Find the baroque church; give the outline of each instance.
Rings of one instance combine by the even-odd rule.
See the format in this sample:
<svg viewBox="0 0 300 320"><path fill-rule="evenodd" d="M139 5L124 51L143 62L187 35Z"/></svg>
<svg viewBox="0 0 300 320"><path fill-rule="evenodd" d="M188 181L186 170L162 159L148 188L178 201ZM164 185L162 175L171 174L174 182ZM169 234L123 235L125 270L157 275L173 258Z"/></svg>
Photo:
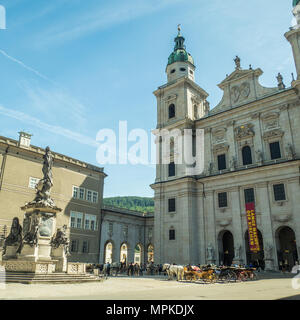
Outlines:
<svg viewBox="0 0 300 320"><path fill-rule="evenodd" d="M219 104L211 110L207 101L208 93L195 82L195 63L192 57L186 50L180 28L176 37L174 50L169 57L166 69L167 83L159 87L154 93L157 99L157 127L155 131L160 160L164 157L163 145L165 141L161 130L192 129L194 142L198 128L204 131L204 147L195 146L196 152L204 152L204 171L200 174L191 174L190 166L186 163L180 164L174 160L178 146L173 144L167 165L160 161L156 168L156 180L151 186L155 193L154 246L154 263L201 264L207 263L224 264L255 262L268 270L276 270L283 264L293 266L300 257L300 135L300 12L297 0L293 12L299 23L284 35L292 48L297 74L290 87L285 86L281 74L277 75L277 86L270 88L263 87L258 80L264 72L259 68L244 69L238 56L234 59L235 69L218 86L223 92L223 97Z"/></svg>

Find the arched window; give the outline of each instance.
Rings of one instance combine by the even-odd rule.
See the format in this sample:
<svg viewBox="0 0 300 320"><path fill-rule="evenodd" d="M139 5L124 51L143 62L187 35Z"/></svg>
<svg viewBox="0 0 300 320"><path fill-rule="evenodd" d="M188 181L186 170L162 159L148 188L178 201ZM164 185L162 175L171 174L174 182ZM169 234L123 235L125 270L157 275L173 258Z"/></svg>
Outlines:
<svg viewBox="0 0 300 320"><path fill-rule="evenodd" d="M137 244L134 250L134 263L136 263L140 265L142 261L142 249L141 245Z"/></svg>
<svg viewBox="0 0 300 320"><path fill-rule="evenodd" d="M121 245L120 252L120 262L127 263L128 249L128 247L126 243L124 243Z"/></svg>
<svg viewBox="0 0 300 320"><path fill-rule="evenodd" d="M243 147L242 151L243 165L247 165L252 164L252 157L251 148L248 146L244 146L246 147Z"/></svg>
<svg viewBox="0 0 300 320"><path fill-rule="evenodd" d="M108 242L105 246L105 263L108 263L106 262L112 263L113 261L113 246L112 242Z"/></svg>
<svg viewBox="0 0 300 320"><path fill-rule="evenodd" d="M170 105L169 106L169 119L176 117L175 116L175 106L176 105L172 104Z"/></svg>
<svg viewBox="0 0 300 320"><path fill-rule="evenodd" d="M169 240L175 240L175 230L172 226L169 231Z"/></svg>

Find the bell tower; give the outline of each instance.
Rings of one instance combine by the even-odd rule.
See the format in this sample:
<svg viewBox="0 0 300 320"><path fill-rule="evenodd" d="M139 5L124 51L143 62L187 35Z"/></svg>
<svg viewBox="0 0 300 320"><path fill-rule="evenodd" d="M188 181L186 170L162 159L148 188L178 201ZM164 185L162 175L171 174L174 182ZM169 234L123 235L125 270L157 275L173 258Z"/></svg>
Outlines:
<svg viewBox="0 0 300 320"><path fill-rule="evenodd" d="M195 263L199 261L198 250L194 244L198 242L196 207L196 198L190 195L197 191L197 184L191 172L196 165L196 161L189 163L184 155L185 147L189 150L189 155L196 150L196 120L206 116L209 110L209 105L207 101L208 93L195 83L195 66L193 58L186 50L185 39L182 35L180 26L178 26L178 34L174 40L175 44L173 51L169 56L166 68L167 83L159 87L154 93L157 99L157 127L153 132L156 136L156 148L159 160L156 166L156 178L155 183L151 185L155 193L155 217L154 221L155 243L155 263L163 263L170 261L180 264ZM185 190L194 191L188 194Z"/></svg>
<svg viewBox="0 0 300 320"><path fill-rule="evenodd" d="M295 17L296 21L296 25L290 28L290 29L291 30L284 34L286 38L290 43L292 47L294 60L297 74L297 81L292 85L294 86L298 85L298 80L300 85L300 0L294 0L293 3L293 14Z"/></svg>

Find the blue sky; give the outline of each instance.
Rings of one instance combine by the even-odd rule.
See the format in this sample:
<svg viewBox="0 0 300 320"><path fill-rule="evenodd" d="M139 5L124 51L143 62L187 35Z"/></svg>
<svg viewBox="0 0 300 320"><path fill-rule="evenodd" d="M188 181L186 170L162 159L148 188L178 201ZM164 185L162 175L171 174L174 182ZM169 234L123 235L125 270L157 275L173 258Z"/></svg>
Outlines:
<svg viewBox="0 0 300 320"><path fill-rule="evenodd" d="M109 128L117 131L119 120L128 120L128 129L141 128L149 132L156 127L156 101L152 92L166 81L165 69L168 57L173 49L178 23L182 24L182 33L185 37L187 49L193 56L196 66L196 82L211 95L208 99L212 108L222 99L222 92L216 85L235 69L233 59L238 54L241 58L242 67L248 68L250 63L255 68L260 67L264 72L260 82L266 86L276 86L276 75L281 72L288 87L291 81L291 72L295 72L290 44L284 37L292 22L292 1L256 0L247 1L237 0L112 0L108 1L98 0L0 0L0 4L6 7L7 30L0 30L0 135L17 139L18 131L23 130L33 134L32 144L44 147L48 145L55 151L97 165L95 140L98 129ZM104 196L130 195L143 196L154 196L149 186L156 179L154 166L106 165L104 170L108 175L105 181Z"/></svg>

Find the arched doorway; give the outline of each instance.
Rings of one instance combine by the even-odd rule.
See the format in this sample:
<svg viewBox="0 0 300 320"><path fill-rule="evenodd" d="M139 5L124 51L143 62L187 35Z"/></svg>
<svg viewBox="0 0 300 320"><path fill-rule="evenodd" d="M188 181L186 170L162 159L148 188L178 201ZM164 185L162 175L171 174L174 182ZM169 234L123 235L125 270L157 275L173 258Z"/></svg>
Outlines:
<svg viewBox="0 0 300 320"><path fill-rule="evenodd" d="M295 234L293 230L289 227L285 226L284 227L280 227L276 232L276 243L277 247L278 263L280 269L283 266L290 271L298 260L298 258L296 240Z"/></svg>
<svg viewBox="0 0 300 320"><path fill-rule="evenodd" d="M263 238L261 232L257 228L257 232L259 241L260 251L256 253L251 251L250 252L249 239L249 234L247 230L245 233L245 239L246 257L247 265L253 264L254 266L258 266L262 268L263 269L265 268L264 257L264 253Z"/></svg>
<svg viewBox="0 0 300 320"><path fill-rule="evenodd" d="M140 265L142 261L142 248L140 244L137 244L134 250L134 263L136 263Z"/></svg>
<svg viewBox="0 0 300 320"><path fill-rule="evenodd" d="M219 235L218 239L219 247L219 258L220 264L227 265L225 266L230 266L232 263L234 256L234 241L232 233L229 231L222 231Z"/></svg>
<svg viewBox="0 0 300 320"><path fill-rule="evenodd" d="M148 253L147 251L148 255L148 262L154 262L154 248L152 244L151 243L148 247Z"/></svg>
<svg viewBox="0 0 300 320"><path fill-rule="evenodd" d="M108 242L107 244L106 242L105 249L105 257L104 262L107 263L112 263L113 261L113 246L112 242Z"/></svg>
<svg viewBox="0 0 300 320"><path fill-rule="evenodd" d="M125 263L127 264L128 252L128 247L126 243L124 243L121 245L120 254L120 262Z"/></svg>

